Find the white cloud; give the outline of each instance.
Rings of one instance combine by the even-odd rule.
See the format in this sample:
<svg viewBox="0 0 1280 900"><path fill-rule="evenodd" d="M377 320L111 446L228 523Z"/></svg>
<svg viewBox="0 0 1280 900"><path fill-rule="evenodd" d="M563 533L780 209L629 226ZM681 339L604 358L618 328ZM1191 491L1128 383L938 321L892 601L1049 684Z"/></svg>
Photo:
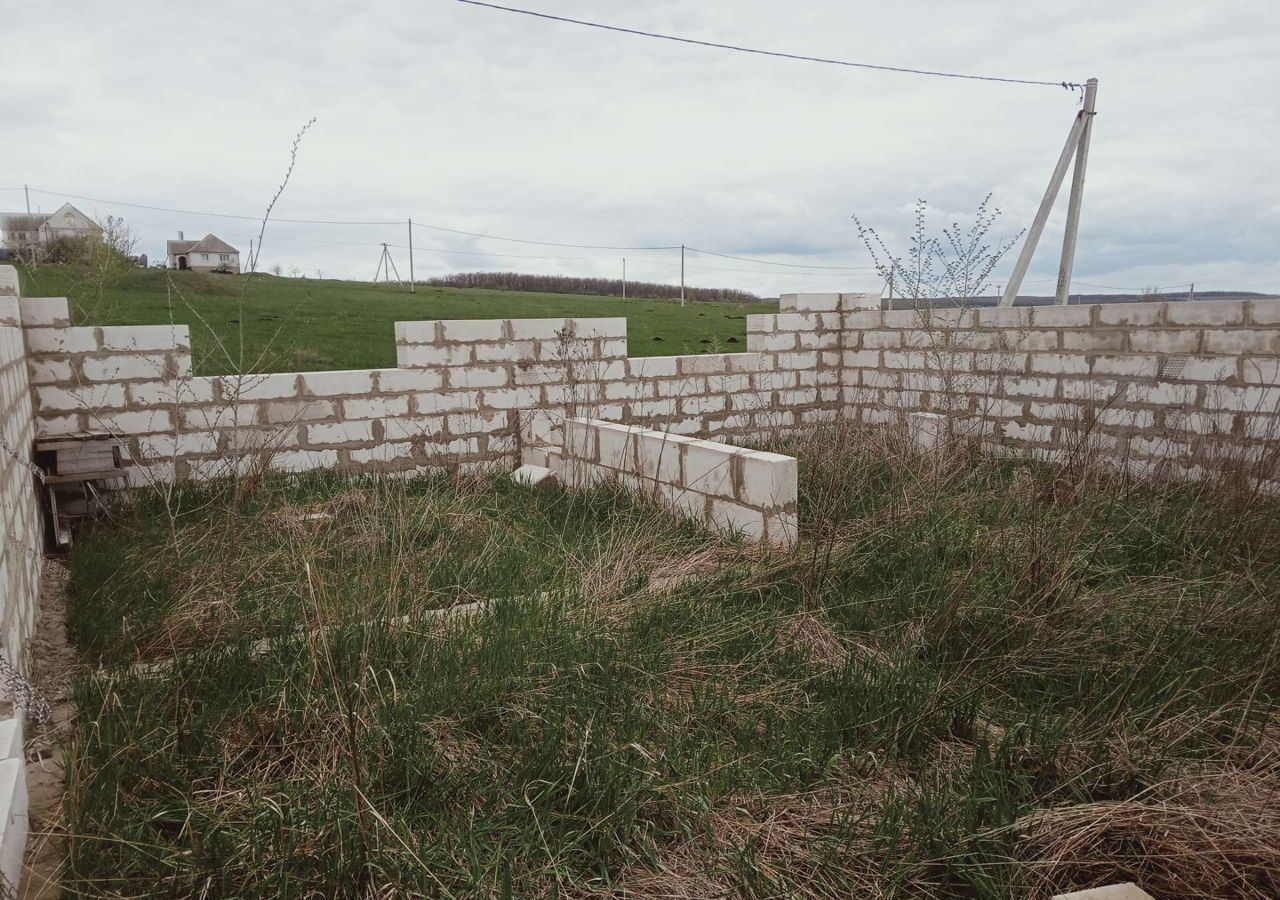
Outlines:
<svg viewBox="0 0 1280 900"><path fill-rule="evenodd" d="M896 75L770 59L626 36L493 12L450 2L260 4L225 2L213 10L188 12L158 1L113 7L70 0L5 18L0 44L5 150L0 189L21 185L175 208L257 213L281 178L292 134L312 114L318 117L278 214L284 217L419 221L536 240L638 245L680 243L813 265L867 265L849 216L854 212L900 240L916 196L931 200L941 222L969 213L990 189L1011 233L1029 222L1070 123L1075 98L1058 89ZM1273 2L999 2L867 4L822 0L784 6L768 0L665 0L643 4L573 0L522 0L547 12L752 46L887 64L1055 80L1099 76L1101 86L1076 273L1081 280L1118 285L1196 281L1201 288L1280 290L1280 220L1273 160L1280 130L1271 84L1280 83L1280 10ZM622 253L546 249L421 231L418 275L468 267L616 274ZM404 229L281 225L271 228L262 261L355 277L371 277L382 241L405 243ZM758 290L877 288L869 274L760 274L769 267L691 256L690 281ZM213 231L245 247L253 224L76 202L89 212L126 214L155 256L172 233ZM678 253L627 252L632 278L677 279ZM1062 209L1058 209L1031 276L1053 278ZM489 258L429 252L428 248L587 258ZM4 192L0 207L21 206L21 193ZM46 209L61 198L32 195Z"/></svg>

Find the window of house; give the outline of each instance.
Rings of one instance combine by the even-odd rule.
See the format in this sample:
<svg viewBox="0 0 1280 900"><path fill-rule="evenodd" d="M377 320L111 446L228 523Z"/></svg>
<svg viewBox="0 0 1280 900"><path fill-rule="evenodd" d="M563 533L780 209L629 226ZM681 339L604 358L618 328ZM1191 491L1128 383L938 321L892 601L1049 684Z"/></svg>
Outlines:
<svg viewBox="0 0 1280 900"><path fill-rule="evenodd" d="M206 263L209 259L209 254L207 253L201 253L202 261L206 261Z"/></svg>
<svg viewBox="0 0 1280 900"><path fill-rule="evenodd" d="M224 253L219 255L219 262L226 263L230 261L230 255Z"/></svg>

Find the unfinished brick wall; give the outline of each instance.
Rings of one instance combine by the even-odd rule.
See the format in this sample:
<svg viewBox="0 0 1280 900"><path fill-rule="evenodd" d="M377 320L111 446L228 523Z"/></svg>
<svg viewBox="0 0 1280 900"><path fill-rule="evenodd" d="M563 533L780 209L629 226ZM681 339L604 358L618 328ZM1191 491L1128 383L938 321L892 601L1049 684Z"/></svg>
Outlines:
<svg viewBox="0 0 1280 900"><path fill-rule="evenodd" d="M573 488L608 480L621 484L693 519L753 540L782 545L793 545L797 538L798 464L796 458L636 426L572 417L563 422L563 441L555 446L525 448L522 461L550 469L562 484Z"/></svg>
<svg viewBox="0 0 1280 900"><path fill-rule="evenodd" d="M137 465L129 470L132 482L210 477L259 466L292 471L335 466L354 469L407 470L423 466L516 461L521 444L555 441L564 416L588 416L685 434L742 436L836 417L840 401L838 316L828 313L749 317L748 353L627 358L625 319L528 319L397 323L397 369L205 377L192 377L189 336L186 326L70 327L65 298L25 300L23 309L39 435L47 437L89 433L110 434L127 444Z"/></svg>
<svg viewBox="0 0 1280 900"><path fill-rule="evenodd" d="M562 445L565 418L586 418L704 438L743 438L850 416L873 425L894 421L913 411L944 412L955 427L1001 450L1054 457L1082 443L1127 463L1194 479L1226 461L1265 461L1274 452L1279 413L1280 301L1250 301L1023 308L919 313L866 308L879 300L856 294L784 294L779 314L747 316L747 353L628 358L625 319L525 319L397 323L397 369L192 378L186 326L70 327L65 299L22 300L38 435L110 433L127 442L137 466L130 470L134 482L219 475L256 466L292 470L331 467L378 470L517 461L522 447Z"/></svg>
<svg viewBox="0 0 1280 900"><path fill-rule="evenodd" d="M1280 300L1132 304L933 311L857 311L844 314L844 405L850 415L873 425L893 421L914 410L946 414L963 433L980 436L992 446L1053 459L1082 446L1123 461L1140 473L1199 479L1210 468L1249 462L1265 472L1280 450Z"/></svg>
<svg viewBox="0 0 1280 900"><path fill-rule="evenodd" d="M35 428L19 305L17 277L12 268L0 267L0 516L4 537L0 549L0 653L24 674L29 664L27 649L36 618L43 547L43 528L31 458Z"/></svg>

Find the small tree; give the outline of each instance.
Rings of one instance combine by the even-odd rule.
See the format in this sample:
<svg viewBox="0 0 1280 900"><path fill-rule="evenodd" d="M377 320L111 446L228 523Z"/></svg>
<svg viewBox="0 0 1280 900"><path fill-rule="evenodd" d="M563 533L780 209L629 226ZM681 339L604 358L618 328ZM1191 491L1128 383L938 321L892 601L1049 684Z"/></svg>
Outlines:
<svg viewBox="0 0 1280 900"><path fill-rule="evenodd" d="M916 312L920 324L914 348L924 352L926 371L909 386L921 392L928 407L947 414L948 436L955 437L957 422L984 412L982 405L998 393L1013 350L1002 333L998 347L977 347L967 332L968 311L989 286L991 273L1021 236L1022 232L1000 241L989 237L1001 214L988 195L980 203L967 229L956 222L944 227L939 237L928 234L927 201L916 201L914 225L905 256L893 254L877 231L854 216L859 234L881 276ZM995 352L996 391L990 390L989 379L975 372L975 354L979 350Z"/></svg>

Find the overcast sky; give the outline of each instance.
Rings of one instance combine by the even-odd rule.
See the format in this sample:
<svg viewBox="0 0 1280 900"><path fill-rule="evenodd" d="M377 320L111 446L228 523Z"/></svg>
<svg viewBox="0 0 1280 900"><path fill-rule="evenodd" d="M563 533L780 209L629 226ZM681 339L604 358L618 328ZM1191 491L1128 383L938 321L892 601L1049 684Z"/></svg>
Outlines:
<svg viewBox="0 0 1280 900"><path fill-rule="evenodd" d="M1059 88L929 78L780 60L652 40L480 9L450 0L214 4L59 2L0 2L0 209L23 209L22 184L32 186L32 209L54 210L68 194L178 209L259 215L285 172L292 135L314 115L277 217L404 221L539 241L640 246L680 244L810 266L868 266L850 216L856 213L904 249L914 199L928 199L938 225L967 216L989 190L1005 213L998 232L1010 235L1029 223L1070 125L1078 98ZM1037 79L1101 81L1076 269L1077 281L1126 289L1196 282L1198 289L1280 290L1280 102L1280 3L1270 0L863 2L859 0L509 0L509 5L708 40L875 63ZM415 234L417 276L486 269L618 275L625 254L630 278L678 281L679 252L561 250L423 230ZM278 224L269 226L261 263L333 277L371 278L383 241L405 245L407 228ZM789 290L880 290L874 272L786 269L691 254L690 284L741 287L770 295ZM162 256L164 238L213 232L244 249L258 229L251 222L71 201L91 215L124 214L152 258ZM1060 246L1065 190L1024 292L1051 292ZM407 276L407 251L392 247L400 272Z"/></svg>

